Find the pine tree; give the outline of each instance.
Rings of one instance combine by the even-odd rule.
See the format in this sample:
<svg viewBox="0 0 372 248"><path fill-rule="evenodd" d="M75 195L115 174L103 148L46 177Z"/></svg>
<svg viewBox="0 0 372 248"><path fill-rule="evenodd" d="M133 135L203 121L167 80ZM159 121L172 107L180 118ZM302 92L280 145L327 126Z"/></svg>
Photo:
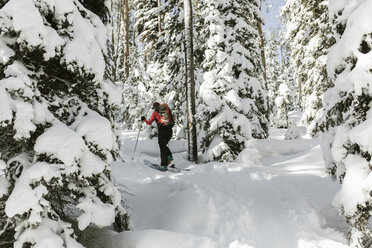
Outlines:
<svg viewBox="0 0 372 248"><path fill-rule="evenodd" d="M82 1L64 0L62 4L43 0L27 1L7 0L1 5L0 14L0 49L2 53L0 60L0 226L1 246L28 247L83 247L76 240L72 224L83 230L91 224L101 227L108 226L113 224L116 230L128 229L128 215L121 203L121 195L111 182L110 163L118 156L119 150L113 118L121 103L121 97L113 83L104 80L106 43L106 29L103 23L109 21L106 1L86 0Z"/></svg>
<svg viewBox="0 0 372 248"><path fill-rule="evenodd" d="M266 69L268 88L269 105L269 109L271 116L276 116L275 100L278 94L278 89L280 84L279 77L282 73L282 67L279 61L279 51L280 51L278 38L276 33L270 31L266 33L265 44ZM269 119L273 121L273 117Z"/></svg>
<svg viewBox="0 0 372 248"><path fill-rule="evenodd" d="M281 76L280 79L280 83L275 100L275 104L276 114L274 121L274 122L277 127L284 128L288 128L289 126L288 112L289 112L291 104L291 92L286 79L285 76Z"/></svg>
<svg viewBox="0 0 372 248"><path fill-rule="evenodd" d="M186 67L185 31L184 10L183 1L170 0L164 9L163 22L162 39L159 40L156 45L157 50L155 60L155 64L160 66L159 70L154 70L154 78L157 75L161 75L158 81L152 85L153 92L157 92L158 98L163 99L172 108L172 112L176 121L176 132L177 136L183 136L186 134L180 134L185 131L180 129L187 126L186 121Z"/></svg>
<svg viewBox="0 0 372 248"><path fill-rule="evenodd" d="M119 52L122 42L122 10L123 0L111 0L110 13L111 35L109 36L107 48L108 49L106 59L106 63L105 78L109 79L114 82L120 81L120 74L121 76L120 69L121 65L120 64L120 57L122 57L120 51Z"/></svg>
<svg viewBox="0 0 372 248"><path fill-rule="evenodd" d="M176 137L180 138L185 137L188 132L188 128L186 110L187 95L186 84L187 75L186 64L187 64L186 53L185 14L183 1L169 0L164 10L164 19L163 17L164 26L162 35L164 40L160 40L157 46L158 55L156 59L159 64L162 64L163 81L158 84L163 86L153 90L160 93L160 98L165 99L172 108L173 113L176 120ZM203 6L202 1L193 1L193 30L194 34L193 41L193 52L195 90L198 90L201 77L201 63L203 60L204 38L200 33L203 27L202 24L203 18L201 15L201 10ZM196 98L196 106L198 104Z"/></svg>
<svg viewBox="0 0 372 248"><path fill-rule="evenodd" d="M328 15L328 0L319 0L313 1L299 0L301 1L288 0L285 5L281 10L281 14L286 30L286 39L291 49L291 61L294 65L299 92L299 101L304 113L302 121L307 127L308 133L315 135L317 122L321 116L322 110L322 98L325 90L332 86L331 82L326 71L326 60L328 51L333 42L331 35L331 28Z"/></svg>
<svg viewBox="0 0 372 248"><path fill-rule="evenodd" d="M154 45L157 41L159 37L159 29L158 16L159 12L158 7L158 0L133 0L133 4L135 12L135 21L136 19L135 27L136 31L140 37L140 38L144 45L144 49L146 53L145 56L149 56L149 57L153 56L155 46Z"/></svg>
<svg viewBox="0 0 372 248"><path fill-rule="evenodd" d="M336 44L331 48L328 57L327 70L335 86L325 92L325 118L321 127L325 132L322 141L323 152L329 172L341 182L341 188L334 201L349 224L349 236L351 247L369 247L372 235L367 223L370 218L372 197L371 168L372 147L371 143L372 125L371 111L372 89L372 77L370 68L372 39L372 33L370 9L372 9L372 0L354 2L352 5L347 2L331 1L329 5L332 28L335 34Z"/></svg>
<svg viewBox="0 0 372 248"><path fill-rule="evenodd" d="M130 56L131 66L131 70L129 75L128 83L123 83L123 93L124 99L121 111L125 128L132 129L137 129L142 128L142 121L140 121L141 116L147 115L152 105L152 94L149 90L149 87L147 83L149 81L149 77L144 67L144 63L139 54L140 51L137 49L132 49L132 52Z"/></svg>
<svg viewBox="0 0 372 248"><path fill-rule="evenodd" d="M175 132L175 136L179 138L185 137L187 123L186 120L186 91L185 87L186 73L185 36L185 29L183 1L169 0L159 8L154 5L151 6L143 4L141 5L137 4L137 8L143 8L136 10L138 18L148 20L147 27L153 27L144 33L150 32L155 33L155 24L159 19L155 18L155 13L161 13L161 33L158 29L157 37L153 36L151 40L146 40L142 39L143 47L151 49L151 56L146 56L146 64L145 73L146 77L143 81L152 97L148 98L150 102L157 101L167 102L171 109L176 121ZM141 20L135 26L141 28Z"/></svg>
<svg viewBox="0 0 372 248"><path fill-rule="evenodd" d="M292 63L290 58L291 50L290 48L283 37L283 33L279 31L280 43L280 48L281 66L279 79L280 83L286 83L289 89L290 95L290 104L288 110L290 111L295 110L299 110L299 101L300 101L298 97L297 86L298 86L296 77L294 64Z"/></svg>
<svg viewBox="0 0 372 248"><path fill-rule="evenodd" d="M239 0L237 1L241 8L238 5L236 15L241 17L249 26L244 27L245 25L238 21L235 26L237 33L235 35L238 42L247 50L248 54L244 55L241 62L238 60L236 69L234 68L235 77L240 81L241 80L247 84L238 94L242 94L243 98L254 99L255 104L251 106L248 116L252 125L252 136L259 139L267 137L269 123L267 119L269 117L267 90L266 83L264 77L263 61L265 56L263 53L263 47L259 46L261 41L259 31L257 27L263 25L263 17L261 11L261 1L253 0ZM244 53L239 48L235 48L232 53L233 57L236 57L235 54L239 55ZM245 63L244 59L248 59L251 65ZM233 1L232 5L236 5ZM242 24L243 28L239 26ZM239 67L241 63L242 68Z"/></svg>
<svg viewBox="0 0 372 248"><path fill-rule="evenodd" d="M297 53L300 58L303 58L303 54L301 54L301 46L295 47L299 41L301 41L300 35L304 35L304 31L301 31L306 21L298 17L305 15L301 11L302 6L300 1L292 0L286 0L285 6L281 7L280 12L281 22L284 29L284 32L281 33L282 41L282 46L289 55L287 63L291 64L295 68L301 65L295 64L300 62L295 60ZM298 95L298 107L301 107L302 99L302 81L298 79L297 74L295 74L296 79ZM295 38L297 38L296 43ZM297 71L294 72L297 73Z"/></svg>
<svg viewBox="0 0 372 248"><path fill-rule="evenodd" d="M228 161L234 159L245 147L244 142L253 137L262 138L267 136L266 97L263 87L262 69L260 63L261 57L258 41L257 22L260 12L257 1L242 2L235 1L204 0L204 10L207 44L203 66L204 72L203 81L200 87L199 95L201 102L198 108L199 118L203 126L201 145L203 149L205 160L213 160Z"/></svg>
<svg viewBox="0 0 372 248"><path fill-rule="evenodd" d="M158 22L163 20L158 15L162 15L164 4L160 9L158 6L159 2L156 0L147 1L141 0L133 0L134 12L134 28L135 32L138 36L135 41L136 45L133 47L135 56L132 57L133 69L130 76L130 82L128 85L128 90L131 86L130 94L125 93L124 97L131 102L143 101L143 99L146 99L146 108L148 109L154 101L160 101L158 88L160 88L164 77L162 70L162 64L157 61L158 58L163 56L159 56L159 41L163 40L161 32L163 29L163 23ZM127 111L128 119L135 119L136 115L132 114L140 112L133 104L133 108ZM150 94L144 98L142 94L137 94L137 86L144 87ZM145 114L143 111L141 115Z"/></svg>
<svg viewBox="0 0 372 248"><path fill-rule="evenodd" d="M122 85L123 103L121 112L122 120L125 128L132 129L137 129L142 127L141 116L146 115L152 105L152 101L153 101L148 83L151 79L146 70L146 60L142 42L143 34L136 34L139 32L138 25L136 18L143 18L141 15L141 10L134 9L142 6L143 2L139 1L134 1L133 4L129 4L129 12L134 12L135 14L130 16L128 25L129 39L129 57L127 66L131 67L128 73L128 78L125 78L125 50L128 45L125 39L124 22L122 18L117 20L116 26L118 27L117 34L118 38L117 43L118 48L117 52L118 56L118 77L120 85ZM118 8L118 10L123 16L122 7Z"/></svg>

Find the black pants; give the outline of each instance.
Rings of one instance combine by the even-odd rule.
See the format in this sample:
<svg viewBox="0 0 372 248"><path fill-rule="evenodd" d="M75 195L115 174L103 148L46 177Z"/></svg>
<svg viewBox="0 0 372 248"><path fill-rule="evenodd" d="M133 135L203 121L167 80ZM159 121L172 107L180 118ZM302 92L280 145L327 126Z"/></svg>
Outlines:
<svg viewBox="0 0 372 248"><path fill-rule="evenodd" d="M172 136L172 128L162 127L160 127L158 131L158 143L160 148L161 164L163 166L169 165L168 164L168 156L172 154L170 150L167 146Z"/></svg>

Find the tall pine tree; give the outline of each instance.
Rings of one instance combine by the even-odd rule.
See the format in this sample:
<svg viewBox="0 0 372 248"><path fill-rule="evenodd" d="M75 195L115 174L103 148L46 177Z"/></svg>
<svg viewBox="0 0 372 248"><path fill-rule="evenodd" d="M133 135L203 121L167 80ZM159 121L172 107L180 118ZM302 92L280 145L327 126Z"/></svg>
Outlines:
<svg viewBox="0 0 372 248"><path fill-rule="evenodd" d="M130 13L133 13L129 17L129 46L130 50L128 63L130 69L128 73L129 75L127 79L125 79L125 64L124 53L126 45L125 42L125 33L121 27L118 31L119 36L118 43L119 70L120 74L120 82L123 86L123 98L122 115L125 128L133 128L131 129L141 128L142 124L140 117L146 114L152 105L152 94L148 83L151 79L146 70L148 57L146 56L147 52L143 47L144 43L142 41L147 31L143 31L144 25L144 9L136 9L139 8L145 8L146 11L149 6L145 4L155 5L155 3L142 1L133 1L133 4L129 4ZM124 26L123 20L118 20L120 21L116 26L120 27ZM156 18L148 18L152 21L157 21ZM155 33L153 38L158 37ZM157 32L154 29L153 32Z"/></svg>
<svg viewBox="0 0 372 248"><path fill-rule="evenodd" d="M328 15L328 0L319 0L313 1L299 0L287 0L285 5L281 10L281 15L286 32L285 38L291 49L290 59L295 68L295 73L298 86L299 103L304 113L302 120L307 127L308 133L315 135L317 123L322 114L322 99L324 91L332 86L326 70L326 59L329 48L333 42L331 35L331 28Z"/></svg>
<svg viewBox="0 0 372 248"><path fill-rule="evenodd" d="M104 80L106 44L106 29L102 21L108 21L107 1L86 0L82 1L72 0L55 1L35 0L9 0L0 5L0 48L2 55L0 59L0 179L0 231L2 246L27 247L83 247L76 241L72 224L82 230L91 224L101 227L113 225L117 231L128 228L127 213L121 204L121 196L111 181L110 163L117 157L119 150L113 117L120 106L121 97L112 83Z"/></svg>
<svg viewBox="0 0 372 248"><path fill-rule="evenodd" d="M202 124L201 141L205 160L213 160L228 161L234 159L245 147L244 142L252 137L263 138L267 136L266 101L266 97L263 85L261 62L261 55L258 42L257 20L261 20L259 7L257 1L234 1L204 0L205 31L206 41L205 59L203 63L204 74L199 93L201 103L198 108L199 119Z"/></svg>
<svg viewBox="0 0 372 248"><path fill-rule="evenodd" d="M157 36L151 35L152 39L143 39L141 40L146 53L145 56L145 72L146 77L142 81L149 93L150 97L145 97L141 94L142 99L149 99L149 101L160 101L167 102L171 109L176 121L175 132L176 137L181 138L185 137L187 123L186 122L186 89L185 85L186 75L185 30L184 12L183 1L170 0L164 3L159 7L149 3L145 4L141 1L135 1L137 10L135 15L138 19L135 25L138 32L142 32L141 35L155 32L155 23L159 20L156 16L161 12L161 29L157 31ZM142 19L147 21L146 25L141 24ZM198 42L195 49L198 49L200 42ZM151 56L146 56L146 54L151 54ZM196 63L197 67L201 63ZM199 54L198 59L201 60ZM138 68L134 65L134 69Z"/></svg>
<svg viewBox="0 0 372 248"><path fill-rule="evenodd" d="M333 31L335 35L336 43L329 51L327 66L328 72L335 85L325 93L325 117L322 127L325 132L322 140L322 146L329 172L341 182L341 188L334 201L350 225L349 236L351 247L369 247L372 235L368 223L371 214L372 204L372 165L371 161L372 153L372 117L371 113L372 95L372 74L371 69L372 54L371 50L372 44L372 17L370 13L372 6L372 1L368 0L360 1L354 1L352 5L345 1L331 0L329 5Z"/></svg>
<svg viewBox="0 0 372 248"><path fill-rule="evenodd" d="M265 42L265 46L266 68L266 72L268 87L269 111L271 116L270 120L271 122L276 113L275 100L278 94L278 89L280 84L279 77L282 73L281 70L282 68L280 64L279 57L279 42L276 33L270 31L266 33Z"/></svg>

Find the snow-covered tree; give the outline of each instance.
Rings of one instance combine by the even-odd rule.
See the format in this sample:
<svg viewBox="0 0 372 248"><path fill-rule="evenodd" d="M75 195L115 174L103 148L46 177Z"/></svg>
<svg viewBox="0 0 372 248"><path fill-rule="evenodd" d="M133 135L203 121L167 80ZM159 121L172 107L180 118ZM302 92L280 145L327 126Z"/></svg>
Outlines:
<svg viewBox="0 0 372 248"><path fill-rule="evenodd" d="M185 35L185 26L183 1L170 0L162 3L159 7L153 3L142 1L135 1L137 9L135 15L138 19L136 22L137 32L142 32L140 37L148 37L144 34L157 32L156 36L151 34L152 39L143 39L139 40L145 49L144 60L145 71L141 74L146 76L139 84L144 83L149 93L145 99L149 99L149 101L160 101L167 102L171 109L176 121L175 132L176 137L185 137L185 127L187 127L186 118L186 91L185 82L186 78ZM161 12L161 28L160 32L155 28L155 24L160 20L154 17ZM137 95L127 95L131 99L138 98ZM132 78L130 85L137 85ZM138 70L137 66L133 65L133 70ZM194 49L198 49L199 45L197 43ZM200 60L200 53L196 53L196 58L199 54L199 62ZM196 71L196 78L200 74ZM143 100L143 93L139 98ZM144 59L140 57L138 61ZM197 67L201 63L196 63Z"/></svg>
<svg viewBox="0 0 372 248"><path fill-rule="evenodd" d="M274 121L275 125L278 127L284 128L288 128L289 124L288 113L290 109L291 103L291 92L287 83L286 79L282 77L281 80L282 83L279 85L277 95L275 99L275 103L276 115Z"/></svg>
<svg viewBox="0 0 372 248"><path fill-rule="evenodd" d="M153 85L154 91L159 93L161 99L165 99L172 108L172 112L176 120L176 137L185 137L188 128L186 110L186 97L187 91L185 86L186 84L186 63L188 62L186 58L186 49L185 20L184 1L171 0L166 2L166 6L164 10L163 20L164 24L162 35L163 39L158 42L157 47L157 55L156 59L157 63L162 64L162 82ZM200 32L203 28L203 19L201 15L201 11L203 7L202 1L192 1L193 15L193 33L194 31L193 47L194 51L193 55L194 63L194 73L195 89L199 89L199 84L201 77L201 63L204 58L203 53L205 37L201 37Z"/></svg>
<svg viewBox="0 0 372 248"><path fill-rule="evenodd" d="M298 87L295 71L295 67L293 63L292 65L290 58L291 50L290 48L282 36L283 36L283 32L279 32L280 42L280 49L281 67L279 79L280 84L285 82L289 89L290 95L290 104L288 110L298 110L299 108L299 100L297 92L298 90L297 85Z"/></svg>
<svg viewBox="0 0 372 248"><path fill-rule="evenodd" d="M258 42L257 21L260 17L260 12L257 1L234 1L204 0L204 10L207 44L203 66L204 72L203 81L200 87L199 95L201 103L198 107L199 120L202 124L201 141L205 160L215 160L228 161L234 159L245 147L244 142L253 137L262 138L267 136L266 97L263 85L260 50Z"/></svg>
<svg viewBox="0 0 372 248"><path fill-rule="evenodd" d="M332 44L333 40L331 36L331 28L328 15L328 0L318 0L314 1L300 0L287 0L285 5L281 10L281 15L284 27L286 28L285 39L291 49L291 62L294 66L298 87L299 101L304 113L302 121L307 127L308 132L314 135L316 131L316 124L321 116L322 110L322 99L324 91L332 86L326 71L326 59L329 48Z"/></svg>
<svg viewBox="0 0 372 248"><path fill-rule="evenodd" d="M297 140L302 139L301 135L297 126L295 123L296 122L292 122L289 126L285 134L285 140Z"/></svg>
<svg viewBox="0 0 372 248"><path fill-rule="evenodd" d="M137 33L140 37L141 41L143 42L145 46L144 48L148 56L153 52L154 45L158 39L159 33L159 22L158 16L159 12L158 5L158 0L134 0L133 3L135 13L134 14L136 22L135 27Z"/></svg>
<svg viewBox="0 0 372 248"><path fill-rule="evenodd" d="M169 104L172 109L172 112L176 121L176 135L185 136L179 132L184 132L183 127L187 126L186 121L186 74L185 29L184 10L183 1L169 0L164 8L163 23L163 27L161 37L156 44L156 55L154 58L152 69L150 70L151 78L155 79L150 86L151 90L158 99L162 99Z"/></svg>
<svg viewBox="0 0 372 248"><path fill-rule="evenodd" d="M112 24L111 31L111 35L109 35L108 44L107 48L108 48L106 59L106 63L105 78L107 78L114 82L120 81L120 70L119 72L120 64L120 54L119 49L122 43L121 41L122 31L122 24L121 17L122 13L120 10L122 6L122 0L112 0L110 8L111 14L110 23Z"/></svg>
<svg viewBox="0 0 372 248"><path fill-rule="evenodd" d="M143 56L141 60L141 55L139 55L139 50L133 48L133 52L130 57L131 65L130 76L127 82L123 83L123 96L124 98L122 108L122 113L123 121L125 128L129 128L136 129L141 127L142 123L140 120L141 116L147 115L152 106L152 94L149 90L149 85L148 87L149 77L145 69L144 65Z"/></svg>
<svg viewBox="0 0 372 248"><path fill-rule="evenodd" d="M130 128L134 129L139 128L142 124L140 117L147 114L152 105L152 93L150 92L148 83L150 80L149 76L146 70L146 61L145 52L143 48L143 44L141 41L141 35L136 35L137 30L135 28L136 22L135 15L132 15L130 19L129 32L130 30L130 46L129 63L130 65L129 76L126 81L124 77L124 48L125 44L123 43L124 39L124 32L119 29L118 49L120 80L120 84L123 85L123 98L122 115L125 128ZM122 24L119 26L123 26L123 22Z"/></svg>
<svg viewBox="0 0 372 248"><path fill-rule="evenodd" d="M82 230L92 224L98 227L114 225L116 230L125 230L128 226L127 212L121 204L121 196L111 181L110 163L118 156L119 150L113 117L121 103L121 95L113 83L104 80L107 32L103 22L108 20L107 12L109 5L108 1L82 0L61 0L57 1L35 0L7 0L0 3L0 174L0 237L2 247L83 247L77 242L72 225Z"/></svg>
<svg viewBox="0 0 372 248"><path fill-rule="evenodd" d="M324 98L325 102L325 117L322 127L325 132L322 143L323 151L329 172L341 182L341 189L337 194L334 202L340 209L350 226L349 235L351 247L367 247L366 243L370 241L372 236L367 224L371 216L372 199L372 165L371 161L372 153L372 114L371 110L372 90L372 74L371 69L372 54L371 50L372 42L372 16L370 12L372 5L372 0L352 1L341 1L331 0L329 6L336 43L329 51L327 66L328 73L335 85L334 87L326 91Z"/></svg>
<svg viewBox="0 0 372 248"><path fill-rule="evenodd" d="M279 81L279 77L282 73L281 71L282 67L280 64L279 52L280 50L278 37L276 33L270 31L266 33L265 44L266 71L268 87L269 109L271 116L276 114L275 104L275 100L277 96L278 92L278 88L280 84Z"/></svg>
<svg viewBox="0 0 372 248"><path fill-rule="evenodd" d="M276 33L268 31L266 37L266 42L265 49L267 73L270 113L271 117L270 120L272 125L277 127L288 128L288 112L295 109L296 103L296 95L295 78L293 67L289 62L289 50L285 42L282 38L281 32Z"/></svg>

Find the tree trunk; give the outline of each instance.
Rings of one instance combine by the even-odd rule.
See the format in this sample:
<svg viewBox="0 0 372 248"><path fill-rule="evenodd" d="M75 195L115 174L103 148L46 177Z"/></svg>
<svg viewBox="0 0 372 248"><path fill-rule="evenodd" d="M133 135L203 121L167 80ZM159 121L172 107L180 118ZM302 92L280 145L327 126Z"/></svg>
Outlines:
<svg viewBox="0 0 372 248"><path fill-rule="evenodd" d="M198 161L197 137L196 132L195 109L195 91L194 70L193 37L193 25L192 0L184 0L185 22L186 44L186 78L187 82L186 86L187 90L187 101L188 129L190 137L189 152L189 160L197 163Z"/></svg>
<svg viewBox="0 0 372 248"><path fill-rule="evenodd" d="M161 12L159 10L158 19L158 29L159 35L161 34L162 30L161 26L162 22ZM161 0L158 0L158 7L162 6L161 5Z"/></svg>
<svg viewBox="0 0 372 248"><path fill-rule="evenodd" d="M188 81L188 65L186 45L186 41L182 44L184 45L185 65L185 77L186 95L186 108L188 112L188 104L189 100L188 87L187 85ZM186 125L187 142L188 146L188 160L191 160L192 143L191 142L191 131L190 133L188 122L189 124L189 116L187 113L186 118L187 116Z"/></svg>
<svg viewBox="0 0 372 248"><path fill-rule="evenodd" d="M263 69L263 75L266 89L268 89L267 76L266 67L266 63L264 47L264 38L261 23L257 22L257 29L260 37L260 41L259 45L261 50L261 57Z"/></svg>
<svg viewBox="0 0 372 248"><path fill-rule="evenodd" d="M295 73L296 78L295 78L297 83L298 91L298 107L302 110L303 110L302 101L302 85L301 80L297 80L297 77Z"/></svg>
<svg viewBox="0 0 372 248"><path fill-rule="evenodd" d="M265 116L269 117L269 104L268 87L267 76L266 67L266 63L265 52L264 47L265 49L264 38L261 22L257 20L257 29L260 37L260 41L259 46L261 50L261 57L263 72L264 84L267 94L267 110L268 108L267 115ZM260 1L260 5L259 7L261 11L262 4L262 0Z"/></svg>
<svg viewBox="0 0 372 248"><path fill-rule="evenodd" d="M130 37L129 30L129 0L124 0L123 16L124 24L124 37L125 41L124 44L124 77L125 81L127 81L129 76L129 35Z"/></svg>
<svg viewBox="0 0 372 248"><path fill-rule="evenodd" d="M111 64L112 70L112 79L115 83L117 80L117 76L116 78L117 72L117 61L116 47L115 30L113 27L111 30L111 45L110 43L111 49L111 54L113 62L112 66ZM114 13L114 1L111 1L111 13Z"/></svg>

